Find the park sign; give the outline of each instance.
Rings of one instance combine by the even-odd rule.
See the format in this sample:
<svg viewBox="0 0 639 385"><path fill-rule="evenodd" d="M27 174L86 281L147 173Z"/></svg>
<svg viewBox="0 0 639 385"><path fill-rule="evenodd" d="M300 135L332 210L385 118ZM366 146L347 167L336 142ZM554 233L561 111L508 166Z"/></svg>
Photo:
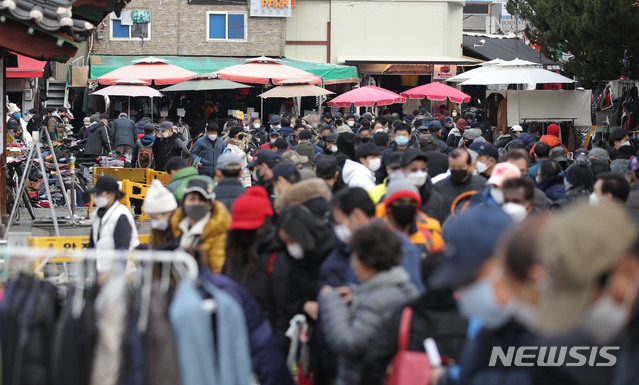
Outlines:
<svg viewBox="0 0 639 385"><path fill-rule="evenodd" d="M250 11L250 16L255 17L292 17L292 12L293 4L294 0L251 0Z"/></svg>

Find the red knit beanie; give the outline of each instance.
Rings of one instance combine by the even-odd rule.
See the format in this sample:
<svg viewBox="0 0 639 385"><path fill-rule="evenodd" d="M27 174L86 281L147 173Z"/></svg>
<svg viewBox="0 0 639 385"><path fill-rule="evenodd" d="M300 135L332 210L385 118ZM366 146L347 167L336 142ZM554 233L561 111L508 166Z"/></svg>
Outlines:
<svg viewBox="0 0 639 385"><path fill-rule="evenodd" d="M232 221L229 230L251 230L256 229L263 225L266 219L274 215L267 191L262 186L254 186L250 188L234 202L232 210Z"/></svg>
<svg viewBox="0 0 639 385"><path fill-rule="evenodd" d="M560 127L556 124L552 124L548 126L547 130L547 134L550 135L558 137L559 135Z"/></svg>

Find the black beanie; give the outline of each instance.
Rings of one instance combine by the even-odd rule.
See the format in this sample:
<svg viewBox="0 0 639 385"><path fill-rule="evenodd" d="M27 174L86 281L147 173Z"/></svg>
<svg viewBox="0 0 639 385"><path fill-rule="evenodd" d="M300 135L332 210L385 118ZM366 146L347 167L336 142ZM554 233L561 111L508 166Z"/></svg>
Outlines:
<svg viewBox="0 0 639 385"><path fill-rule="evenodd" d="M590 167L590 161L585 157L578 157L575 163L566 169L565 173L565 177L566 181L573 189L579 187L583 187L587 189L591 189L594 182L594 176L593 172Z"/></svg>

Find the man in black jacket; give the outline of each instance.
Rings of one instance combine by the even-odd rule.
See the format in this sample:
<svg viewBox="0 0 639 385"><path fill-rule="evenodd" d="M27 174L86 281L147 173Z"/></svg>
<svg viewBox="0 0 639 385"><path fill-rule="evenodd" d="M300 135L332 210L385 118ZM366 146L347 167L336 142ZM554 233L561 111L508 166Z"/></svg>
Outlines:
<svg viewBox="0 0 639 385"><path fill-rule="evenodd" d="M158 171L165 171L166 164L168 160L174 157L180 157L182 152L182 151L177 141L178 137L173 132L173 126L171 122L166 121L160 124L161 137L159 137L154 141L153 146L154 169Z"/></svg>
<svg viewBox="0 0 639 385"><path fill-rule="evenodd" d="M242 175L241 158L237 155L230 152L227 152L218 159L217 167L215 173L215 178L218 182L214 190L215 196L215 200L222 202L231 213L235 200L245 192L244 188L241 181Z"/></svg>
<svg viewBox="0 0 639 385"><path fill-rule="evenodd" d="M112 156L112 149L109 137L109 132L107 127L108 119L106 116L102 116L99 121L93 123L88 129L88 135L84 153L97 156L106 155Z"/></svg>

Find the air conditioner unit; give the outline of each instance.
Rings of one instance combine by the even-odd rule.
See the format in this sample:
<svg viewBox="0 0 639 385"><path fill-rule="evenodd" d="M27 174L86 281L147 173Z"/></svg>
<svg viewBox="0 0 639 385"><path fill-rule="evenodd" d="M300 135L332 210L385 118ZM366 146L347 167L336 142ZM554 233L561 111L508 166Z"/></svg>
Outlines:
<svg viewBox="0 0 639 385"><path fill-rule="evenodd" d="M33 90L31 89L25 89L24 92L24 100L27 101L32 101L34 97L33 94Z"/></svg>

